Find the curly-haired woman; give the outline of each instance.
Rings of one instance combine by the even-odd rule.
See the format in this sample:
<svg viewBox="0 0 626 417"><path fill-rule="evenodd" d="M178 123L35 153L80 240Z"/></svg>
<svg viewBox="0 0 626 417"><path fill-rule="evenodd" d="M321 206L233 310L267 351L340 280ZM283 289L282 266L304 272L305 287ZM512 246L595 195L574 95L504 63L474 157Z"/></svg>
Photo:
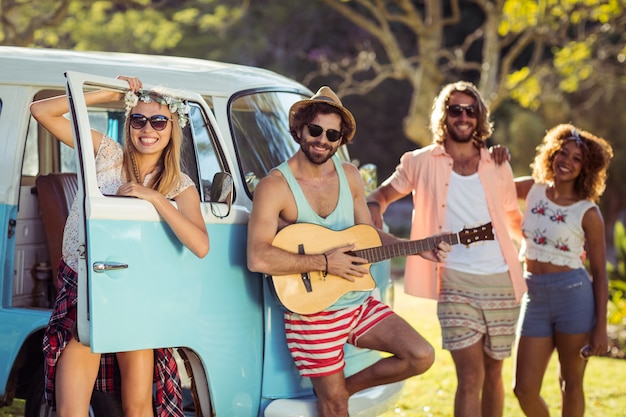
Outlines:
<svg viewBox="0 0 626 417"><path fill-rule="evenodd" d="M608 341L606 323L606 311L608 296L604 223L600 210L596 204L604 190L608 166L613 154L612 148L606 140L569 124L561 124L548 131L537 149L532 176L516 179L518 198L527 200L522 226L524 239L520 254L525 264L525 277L528 289L523 299L518 332L517 360L514 391L525 414L536 417L549 417L548 407L540 394L543 377L554 349L559 355L559 380L562 393L562 416L582 416L585 408L583 378L587 362L581 350L587 346L586 355L599 355L607 352ZM589 262L589 274L584 264L585 257Z"/></svg>

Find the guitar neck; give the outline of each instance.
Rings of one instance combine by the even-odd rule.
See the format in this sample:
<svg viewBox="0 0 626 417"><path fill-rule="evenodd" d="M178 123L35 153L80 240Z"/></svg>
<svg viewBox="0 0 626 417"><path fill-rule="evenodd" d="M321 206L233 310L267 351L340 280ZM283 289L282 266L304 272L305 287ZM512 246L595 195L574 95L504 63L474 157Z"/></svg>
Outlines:
<svg viewBox="0 0 626 417"><path fill-rule="evenodd" d="M451 245L460 244L459 233L450 233L452 234L441 235L434 237L429 237L424 239L398 243L371 248L353 251L354 255L367 259L371 263L379 262L385 260L398 257L403 257L417 254L435 249L440 242L444 241Z"/></svg>

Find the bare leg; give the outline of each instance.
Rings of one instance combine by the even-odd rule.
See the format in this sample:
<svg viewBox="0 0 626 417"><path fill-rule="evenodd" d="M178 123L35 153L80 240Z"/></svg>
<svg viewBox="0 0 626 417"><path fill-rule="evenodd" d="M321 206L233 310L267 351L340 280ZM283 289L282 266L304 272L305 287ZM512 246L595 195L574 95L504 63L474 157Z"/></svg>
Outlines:
<svg viewBox="0 0 626 417"><path fill-rule="evenodd" d="M371 366L346 379L346 389L350 395L367 388L399 381L421 374L430 368L434 361L434 348L400 316L394 314L386 318L358 339L356 344L360 347L391 353L392 356L382 359Z"/></svg>
<svg viewBox="0 0 626 417"><path fill-rule="evenodd" d="M503 361L492 358L483 352L483 361L485 368L485 377L481 397L481 401L482 417L502 417L504 406L504 388L502 378L502 369Z"/></svg>
<svg viewBox="0 0 626 417"><path fill-rule="evenodd" d="M518 344L514 390L516 396L522 409L527 416L540 417L549 417L549 411L545 401L541 398L540 394L543 378L551 356L554 349L554 343L551 337L533 337L521 336Z"/></svg>
<svg viewBox="0 0 626 417"><path fill-rule="evenodd" d="M347 390L343 372L338 372L328 376L312 378L311 379L317 398L317 405L318 417L348 417L348 400L350 395Z"/></svg>
<svg viewBox="0 0 626 417"><path fill-rule="evenodd" d="M117 357L120 369L121 376L122 396L122 404L125 417L154 417L152 402L152 392L154 369L154 352L151 350L143 350L117 353Z"/></svg>
<svg viewBox="0 0 626 417"><path fill-rule="evenodd" d="M482 340L466 348L450 351L454 361L457 375L457 389L455 397L454 412L454 417L472 417L481 416L481 404L480 397L482 388L485 383L485 374L483 346Z"/></svg>
<svg viewBox="0 0 626 417"><path fill-rule="evenodd" d="M589 334L581 334L571 335L557 332L555 335L556 348L559 355L559 379L561 387L562 397L562 417L583 417L585 408L585 401L583 387L583 379L587 361L579 357L579 350L589 341Z"/></svg>
<svg viewBox="0 0 626 417"><path fill-rule="evenodd" d="M375 386L399 381L424 372L434 363L434 350L431 345L404 320L395 314L384 319L357 340L357 346L391 353L393 356L382 359L369 367L345 379L342 371L332 375L315 378L311 378L318 400L318 413L320 417L348 417L348 400L351 395L361 390Z"/></svg>
<svg viewBox="0 0 626 417"><path fill-rule="evenodd" d="M62 352L57 362L55 374L55 396L57 408L57 416L62 417L85 417L88 413L90 401L95 381L98 374L100 359L100 355L92 353L89 348L81 344L74 339L71 339Z"/></svg>

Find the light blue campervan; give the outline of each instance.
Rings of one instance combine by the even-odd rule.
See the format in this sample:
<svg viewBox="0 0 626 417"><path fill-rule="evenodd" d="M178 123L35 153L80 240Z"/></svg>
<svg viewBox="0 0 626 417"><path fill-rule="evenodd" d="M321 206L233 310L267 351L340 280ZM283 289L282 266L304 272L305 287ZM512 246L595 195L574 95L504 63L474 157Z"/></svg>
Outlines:
<svg viewBox="0 0 626 417"><path fill-rule="evenodd" d="M288 130L287 111L292 103L313 94L301 84L267 70L195 59L127 54L97 53L0 47L0 220L5 227L0 239L0 256L3 265L0 290L0 407L17 398L26 398L26 417L53 415L43 402L41 338L49 317L54 294L51 270L58 260L50 253L52 237L46 235L43 219L55 210L43 197L37 178L73 172L84 221L81 231L85 249L79 265L79 335L96 353L160 347L177 347L185 386L187 415L222 416L315 416L315 401L309 380L299 377L285 345L281 308L276 304L265 278L246 269L246 243L247 223L256 181L297 150ZM185 91L192 108L184 149L185 171L194 179L201 195L203 215L211 238L211 252L201 260L180 245L149 203L135 199L101 195L96 183L93 157L86 133L91 125L120 141L124 110L113 105L87 109L82 99L83 89L103 88L124 89L124 83L115 79L118 74L138 76L147 85ZM63 147L30 117L29 104L36 99L66 92L72 96L72 117L80 144L76 150ZM351 416L376 416L391 408L400 394L401 383L374 388L352 396L350 404ZM353 373L379 359L380 353L349 348L346 373ZM379 296L389 301L392 295L386 262L375 265ZM92 416L108 416L111 398L93 398ZM341 158L348 159L347 149L342 149Z"/></svg>

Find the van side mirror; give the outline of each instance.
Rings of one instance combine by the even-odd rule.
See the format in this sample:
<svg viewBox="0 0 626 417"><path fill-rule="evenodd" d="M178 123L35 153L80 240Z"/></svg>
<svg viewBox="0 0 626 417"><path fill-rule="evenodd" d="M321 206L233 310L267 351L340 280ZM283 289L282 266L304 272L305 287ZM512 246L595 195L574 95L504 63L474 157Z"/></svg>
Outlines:
<svg viewBox="0 0 626 417"><path fill-rule="evenodd" d="M225 172L219 172L214 175L212 183L210 195L210 200L211 210L214 215L219 218L223 218L228 216L230 212L233 200L233 189L234 187L232 175ZM223 205L226 206L224 211Z"/></svg>

